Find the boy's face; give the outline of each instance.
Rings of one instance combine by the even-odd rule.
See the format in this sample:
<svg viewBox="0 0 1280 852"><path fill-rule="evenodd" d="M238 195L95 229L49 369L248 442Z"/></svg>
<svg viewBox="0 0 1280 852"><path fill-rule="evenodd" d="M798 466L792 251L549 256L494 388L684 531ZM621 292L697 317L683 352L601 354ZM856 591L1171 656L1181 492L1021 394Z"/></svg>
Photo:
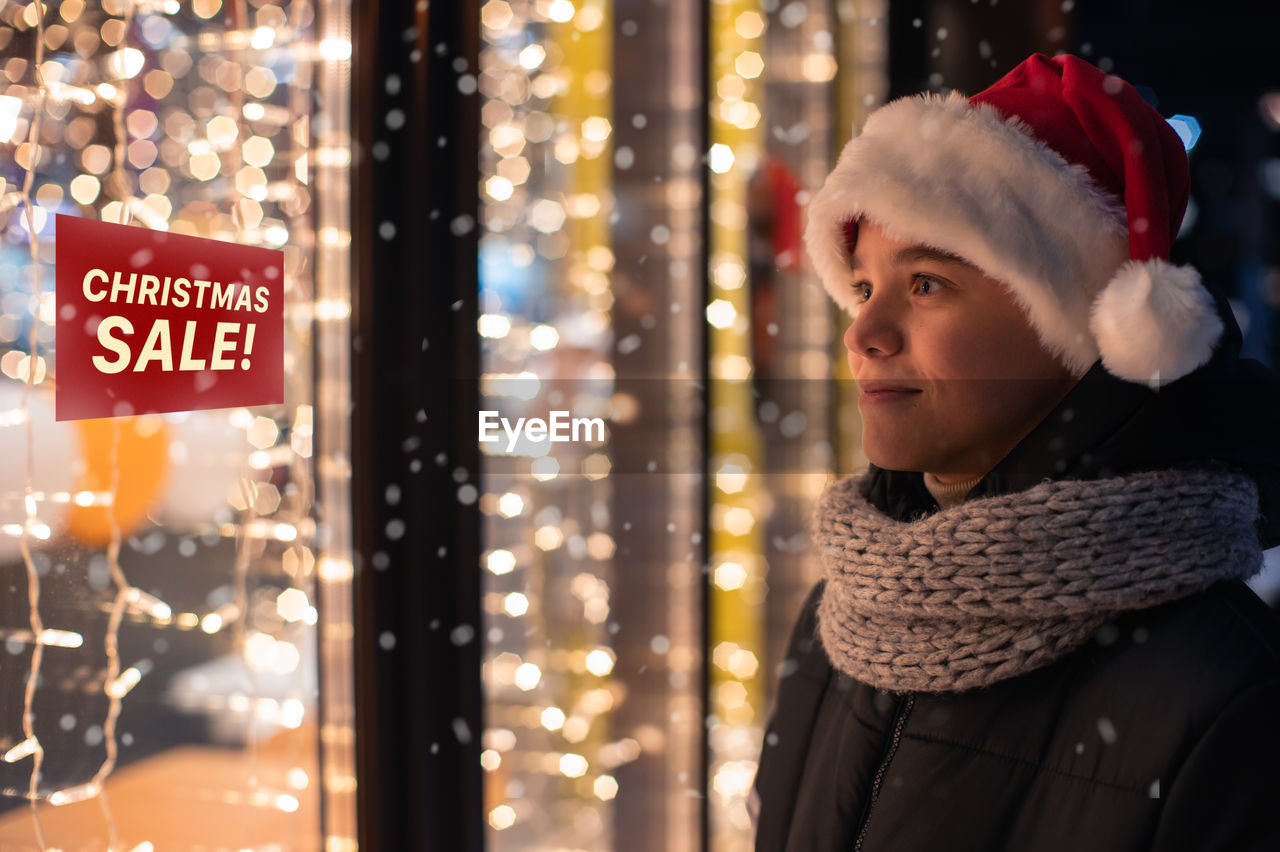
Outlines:
<svg viewBox="0 0 1280 852"><path fill-rule="evenodd" d="M871 462L884 469L930 472L949 482L984 475L1049 413L1078 379L1041 347L1036 333L1005 287L965 261L924 246L895 241L865 218L858 225L856 246L852 256L858 308L844 336L851 372L859 387L859 406L863 421L863 449Z"/></svg>

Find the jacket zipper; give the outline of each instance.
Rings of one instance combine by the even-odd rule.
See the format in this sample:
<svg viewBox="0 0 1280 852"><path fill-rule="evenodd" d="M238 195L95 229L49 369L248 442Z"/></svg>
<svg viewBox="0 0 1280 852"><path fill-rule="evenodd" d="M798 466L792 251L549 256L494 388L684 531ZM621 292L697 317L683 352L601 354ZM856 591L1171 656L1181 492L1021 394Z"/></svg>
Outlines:
<svg viewBox="0 0 1280 852"><path fill-rule="evenodd" d="M914 702L914 694L908 693L898 709L895 720L893 732L890 743L876 771L869 799L856 840L853 852L860 852L864 841L872 812L878 797L885 773L897 750L909 714Z"/></svg>

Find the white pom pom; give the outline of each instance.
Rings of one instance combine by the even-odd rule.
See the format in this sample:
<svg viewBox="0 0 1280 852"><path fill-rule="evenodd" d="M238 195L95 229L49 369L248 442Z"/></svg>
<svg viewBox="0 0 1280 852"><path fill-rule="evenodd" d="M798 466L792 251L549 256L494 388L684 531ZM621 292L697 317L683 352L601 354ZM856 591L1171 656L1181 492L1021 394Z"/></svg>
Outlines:
<svg viewBox="0 0 1280 852"><path fill-rule="evenodd" d="M1172 382L1188 374L1208 361L1224 329L1211 295L1202 285L1198 271L1188 266L1176 266L1159 258L1145 261L1129 261L1120 268L1092 305L1089 327L1098 345L1104 367L1114 375L1128 381L1146 383L1154 387Z"/></svg>

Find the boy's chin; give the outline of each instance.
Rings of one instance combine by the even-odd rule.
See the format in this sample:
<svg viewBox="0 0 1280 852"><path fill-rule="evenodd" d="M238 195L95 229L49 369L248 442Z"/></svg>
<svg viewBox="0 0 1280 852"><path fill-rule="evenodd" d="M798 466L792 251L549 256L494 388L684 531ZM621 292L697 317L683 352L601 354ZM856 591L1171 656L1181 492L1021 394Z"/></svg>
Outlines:
<svg viewBox="0 0 1280 852"><path fill-rule="evenodd" d="M887 449L883 448L869 449L864 445L864 453L869 461L877 467L886 470L908 472L923 472L928 469L928 458L923 454L905 449Z"/></svg>

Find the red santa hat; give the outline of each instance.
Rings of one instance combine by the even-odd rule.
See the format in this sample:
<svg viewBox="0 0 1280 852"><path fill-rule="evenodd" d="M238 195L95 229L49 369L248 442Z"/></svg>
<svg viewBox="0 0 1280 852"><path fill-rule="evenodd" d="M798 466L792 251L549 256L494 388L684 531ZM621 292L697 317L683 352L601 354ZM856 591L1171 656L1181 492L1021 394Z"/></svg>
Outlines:
<svg viewBox="0 0 1280 852"><path fill-rule="evenodd" d="M986 90L973 96L924 94L894 100L871 114L809 205L805 245L829 294L842 307L855 311L849 258L857 221L865 215L895 239L923 243L961 256L1007 286L1028 317L1045 348L1076 374L1083 374L1100 356L1107 371L1129 381L1158 385L1177 380L1208 361L1224 329L1213 299L1193 267L1172 265L1169 254L1186 208L1189 190L1189 163L1180 137L1131 85L1072 55L1048 57L1036 53Z"/></svg>

